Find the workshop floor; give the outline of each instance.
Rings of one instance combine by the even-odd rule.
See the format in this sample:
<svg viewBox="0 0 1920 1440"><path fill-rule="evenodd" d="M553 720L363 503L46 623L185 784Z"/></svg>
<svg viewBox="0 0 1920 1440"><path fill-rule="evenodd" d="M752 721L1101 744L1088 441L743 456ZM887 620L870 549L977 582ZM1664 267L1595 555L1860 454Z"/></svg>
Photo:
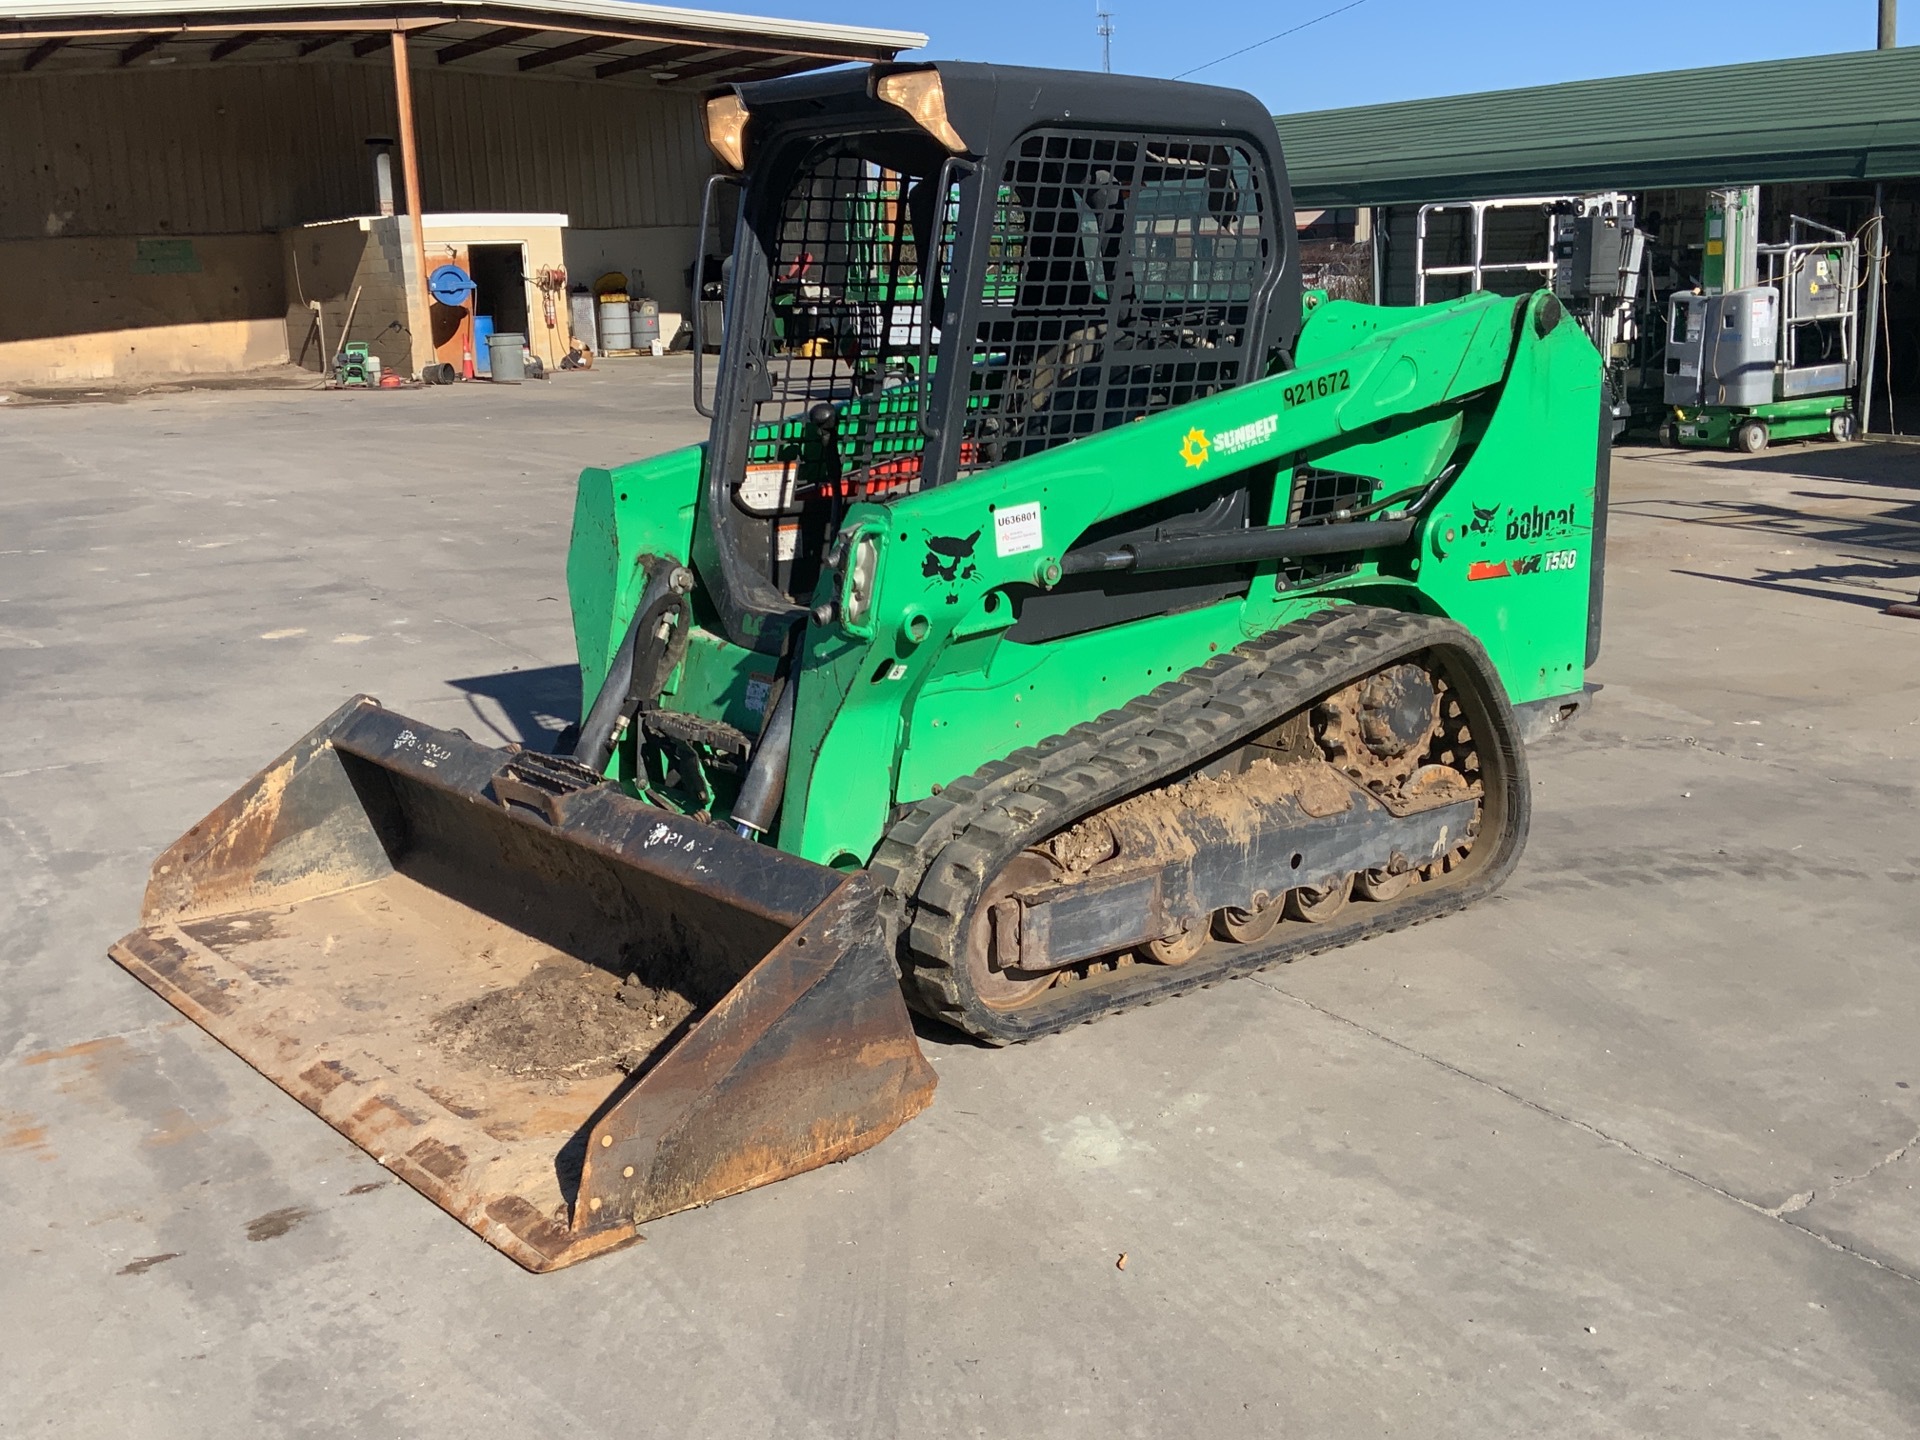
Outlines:
<svg viewBox="0 0 1920 1440"><path fill-rule="evenodd" d="M151 857L351 692L496 743L558 729L577 704L563 572L574 472L697 437L684 360L629 361L535 385L400 393L210 392L0 408L0 1300L0 1431L77 1437L721 1435L730 1436L1862 1436L1920 1435L1920 624L1879 613L1920 589L1920 447L1806 445L1744 458L1626 450L1616 462L1602 696L1576 729L1537 746L1532 848L1500 897L1461 916L1005 1052L929 1038L942 1086L931 1111L853 1162L655 1224L636 1249L533 1278L405 1187L108 961L106 945L133 925Z"/></svg>

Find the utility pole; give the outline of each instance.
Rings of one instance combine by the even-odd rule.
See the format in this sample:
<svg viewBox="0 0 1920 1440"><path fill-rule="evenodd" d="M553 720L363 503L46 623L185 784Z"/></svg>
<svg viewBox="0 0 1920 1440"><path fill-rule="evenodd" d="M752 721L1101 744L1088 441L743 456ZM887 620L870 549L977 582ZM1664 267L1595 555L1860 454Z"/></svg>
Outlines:
<svg viewBox="0 0 1920 1440"><path fill-rule="evenodd" d="M1872 212L1865 232L1871 236L1871 246L1867 253L1867 271L1865 289L1865 332L1859 376L1858 431L1863 436L1869 431L1872 411L1872 385L1878 352L1883 266L1886 250L1884 243L1884 182L1876 180ZM1897 0L1879 0L1877 49L1884 50L1896 48Z"/></svg>
<svg viewBox="0 0 1920 1440"><path fill-rule="evenodd" d="M1102 43L1102 69L1104 73L1111 73L1111 40L1114 32L1111 11L1101 7L1097 12L1097 31ZM1895 0L1881 0L1883 34L1890 22L1885 18L1888 9ZM1883 40L1883 44L1890 43Z"/></svg>
<svg viewBox="0 0 1920 1440"><path fill-rule="evenodd" d="M1876 356L1881 301L1880 294L1883 261L1886 251L1884 244L1884 182L1876 182L1873 214L1868 227L1872 240L1868 274L1866 309L1867 334L1865 340L1860 383L1860 435L1865 436L1871 412L1871 388ZM1897 42L1897 0L1879 0L1877 49L1894 49ZM1920 597L1913 602L1896 603L1887 607L1886 614L1920 620ZM1891 412L1888 425L1893 429Z"/></svg>

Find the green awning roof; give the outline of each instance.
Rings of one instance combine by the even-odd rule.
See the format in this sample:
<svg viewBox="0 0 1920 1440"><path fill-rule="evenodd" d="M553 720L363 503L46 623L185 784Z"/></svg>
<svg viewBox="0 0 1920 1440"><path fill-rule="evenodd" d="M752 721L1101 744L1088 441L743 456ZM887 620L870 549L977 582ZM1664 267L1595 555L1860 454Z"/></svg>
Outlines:
<svg viewBox="0 0 1920 1440"><path fill-rule="evenodd" d="M1920 46L1639 75L1276 117L1297 204L1303 208L1385 204L1485 197L1792 181L1920 176Z"/></svg>

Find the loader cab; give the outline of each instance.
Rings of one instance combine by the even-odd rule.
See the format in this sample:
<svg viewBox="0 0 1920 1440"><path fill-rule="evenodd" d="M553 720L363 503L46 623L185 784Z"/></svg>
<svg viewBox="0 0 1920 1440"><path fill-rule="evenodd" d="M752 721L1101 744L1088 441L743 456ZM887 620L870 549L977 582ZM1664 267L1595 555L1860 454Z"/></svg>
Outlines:
<svg viewBox="0 0 1920 1440"><path fill-rule="evenodd" d="M953 481L1254 379L1289 359L1300 316L1291 206L1271 119L1250 95L1132 78L963 64L846 71L738 86L708 100L709 136L741 191L694 561L720 626L734 642L776 652L808 606L846 508Z"/></svg>

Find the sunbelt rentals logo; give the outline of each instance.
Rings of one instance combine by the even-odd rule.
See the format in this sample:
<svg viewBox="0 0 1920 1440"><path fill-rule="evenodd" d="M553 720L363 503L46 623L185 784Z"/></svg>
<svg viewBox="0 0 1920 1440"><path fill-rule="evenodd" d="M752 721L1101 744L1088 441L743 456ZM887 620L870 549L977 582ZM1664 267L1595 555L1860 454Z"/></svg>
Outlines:
<svg viewBox="0 0 1920 1440"><path fill-rule="evenodd" d="M1277 431L1278 418L1276 413L1214 434L1210 437L1198 427L1189 429L1183 441L1180 453L1188 468L1198 468L1204 465L1213 453L1228 456L1250 449L1272 438Z"/></svg>

